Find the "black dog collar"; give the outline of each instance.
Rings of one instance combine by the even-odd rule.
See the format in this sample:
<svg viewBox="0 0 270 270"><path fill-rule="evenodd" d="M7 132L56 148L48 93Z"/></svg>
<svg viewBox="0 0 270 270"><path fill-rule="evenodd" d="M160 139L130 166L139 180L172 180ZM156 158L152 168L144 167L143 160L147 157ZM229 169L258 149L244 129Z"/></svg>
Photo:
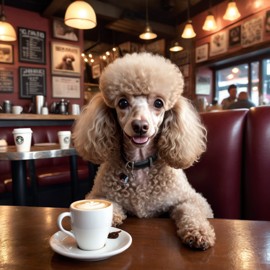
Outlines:
<svg viewBox="0 0 270 270"><path fill-rule="evenodd" d="M147 158L147 159L135 162L133 161L128 161L125 157L123 153L121 153L123 159L126 164L126 167L132 170L135 169L142 169L147 167L151 167L154 161L156 161L157 157L157 155L156 154Z"/></svg>

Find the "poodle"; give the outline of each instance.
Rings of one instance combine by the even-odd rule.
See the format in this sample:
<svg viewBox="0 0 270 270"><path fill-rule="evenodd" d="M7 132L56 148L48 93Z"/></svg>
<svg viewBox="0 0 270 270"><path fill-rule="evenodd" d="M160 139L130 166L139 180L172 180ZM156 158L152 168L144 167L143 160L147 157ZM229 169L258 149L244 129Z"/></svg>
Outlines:
<svg viewBox="0 0 270 270"><path fill-rule="evenodd" d="M74 70L73 63L75 60L74 56L71 54L67 54L63 56L62 61L62 62L58 64L55 68L57 69L66 70Z"/></svg>
<svg viewBox="0 0 270 270"><path fill-rule="evenodd" d="M113 226L120 225L128 215L135 215L140 218L146 218L155 217L167 211L175 221L178 234L183 243L193 248L204 250L214 245L215 241L215 233L207 218L213 218L212 209L205 199L191 187L182 169L187 168L197 161L206 148L206 131L197 113L189 101L181 95L183 91L183 80L181 72L173 63L161 56L145 53L128 54L108 65L102 73L99 82L100 90L83 110L76 122L73 131L73 137L74 145L78 153L85 159L100 165L95 179L93 188L85 198L104 198L113 202L114 209Z"/></svg>

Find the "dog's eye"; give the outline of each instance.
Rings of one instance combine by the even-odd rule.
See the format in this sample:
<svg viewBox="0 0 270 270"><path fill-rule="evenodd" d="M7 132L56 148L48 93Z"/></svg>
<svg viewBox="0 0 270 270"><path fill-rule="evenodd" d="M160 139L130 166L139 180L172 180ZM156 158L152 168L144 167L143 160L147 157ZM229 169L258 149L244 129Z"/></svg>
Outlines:
<svg viewBox="0 0 270 270"><path fill-rule="evenodd" d="M154 106L157 108L162 108L163 106L163 101L159 99L157 99L156 101L155 99Z"/></svg>
<svg viewBox="0 0 270 270"><path fill-rule="evenodd" d="M124 109L128 107L129 104L127 100L123 98L119 100L118 104L120 109Z"/></svg>

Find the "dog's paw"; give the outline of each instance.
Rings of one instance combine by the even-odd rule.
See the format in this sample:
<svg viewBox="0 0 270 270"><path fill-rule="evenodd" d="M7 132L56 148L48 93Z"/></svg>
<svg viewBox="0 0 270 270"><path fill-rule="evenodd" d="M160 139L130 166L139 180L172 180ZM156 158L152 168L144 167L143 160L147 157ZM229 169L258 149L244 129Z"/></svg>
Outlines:
<svg viewBox="0 0 270 270"><path fill-rule="evenodd" d="M180 235L180 236L184 244L189 246L191 248L203 250L205 250L211 247L215 244L215 239L216 239L214 230L210 225L205 227L207 227L207 229L203 228L188 228L185 230L177 233Z"/></svg>
<svg viewBox="0 0 270 270"><path fill-rule="evenodd" d="M122 215L116 214L114 214L113 217L112 226L116 227L117 226L121 225L123 223L123 219Z"/></svg>

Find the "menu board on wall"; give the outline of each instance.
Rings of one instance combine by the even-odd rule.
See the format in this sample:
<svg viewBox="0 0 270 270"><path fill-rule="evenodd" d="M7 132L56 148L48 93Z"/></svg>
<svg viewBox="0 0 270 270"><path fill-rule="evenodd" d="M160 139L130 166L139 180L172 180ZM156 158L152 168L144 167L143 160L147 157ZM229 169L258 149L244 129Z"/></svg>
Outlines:
<svg viewBox="0 0 270 270"><path fill-rule="evenodd" d="M41 64L45 64L46 60L46 33L43 31L36 30L25 28L19 28L19 61L24 62L36 63Z"/></svg>
<svg viewBox="0 0 270 270"><path fill-rule="evenodd" d="M0 92L5 93L9 93L13 92L14 88L14 70L5 69L1 69L0 72Z"/></svg>
<svg viewBox="0 0 270 270"><path fill-rule="evenodd" d="M20 97L25 98L30 98L35 95L46 95L46 69L44 68L36 68L20 67L19 70L20 91Z"/></svg>

